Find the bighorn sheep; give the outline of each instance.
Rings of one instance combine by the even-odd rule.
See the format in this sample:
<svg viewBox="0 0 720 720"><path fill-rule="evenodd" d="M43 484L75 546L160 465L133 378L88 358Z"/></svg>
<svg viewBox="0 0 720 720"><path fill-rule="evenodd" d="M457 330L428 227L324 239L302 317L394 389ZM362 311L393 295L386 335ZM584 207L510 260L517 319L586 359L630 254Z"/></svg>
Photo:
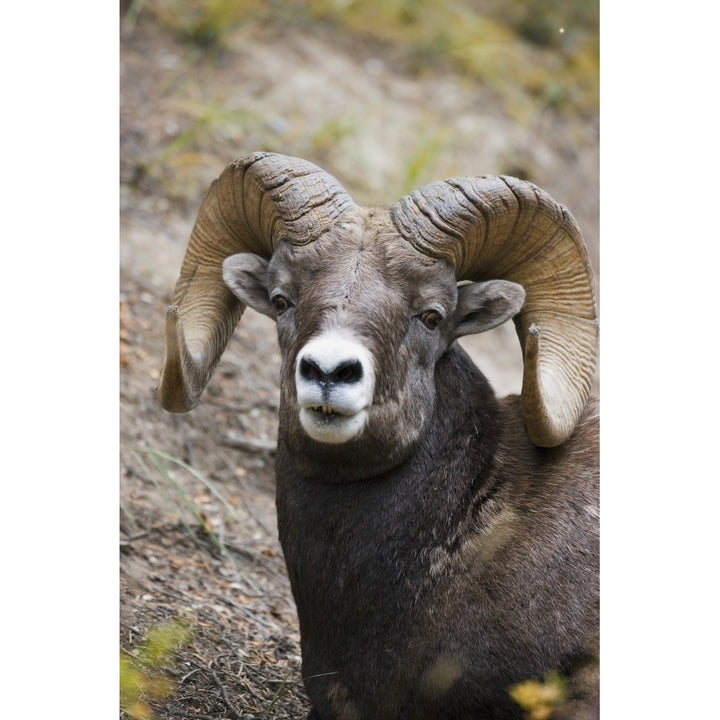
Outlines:
<svg viewBox="0 0 720 720"><path fill-rule="evenodd" d="M593 278L580 232L570 213L535 185L509 177L464 177L428 184L384 210L358 207L334 178L310 162L275 154L257 153L233 161L213 184L198 213L167 318L166 349L158 396L165 409L180 413L194 408L247 304L276 320L282 360L277 467L277 506L279 533L299 616L305 685L317 720L520 718L523 713L506 692L512 684L555 668L570 679L593 676L598 630L598 407L589 396L596 363L598 329ZM495 326L513 316L524 357L522 395L497 400L486 379L454 340ZM597 717L596 688L568 717Z"/></svg>

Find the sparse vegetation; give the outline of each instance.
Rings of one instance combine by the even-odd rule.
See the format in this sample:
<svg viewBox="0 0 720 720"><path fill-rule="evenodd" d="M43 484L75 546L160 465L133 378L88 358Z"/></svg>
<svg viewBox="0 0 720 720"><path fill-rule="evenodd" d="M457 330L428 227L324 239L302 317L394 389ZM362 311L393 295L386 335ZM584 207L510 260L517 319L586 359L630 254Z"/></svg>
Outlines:
<svg viewBox="0 0 720 720"><path fill-rule="evenodd" d="M177 652L189 642L192 635L192 627L187 623L179 620L175 620L149 629L145 639L136 647L129 650L121 650L120 661L120 707L133 720L151 720L155 717L151 707L153 702L161 701L171 696L174 689L174 682L163 672L175 662Z"/></svg>
<svg viewBox="0 0 720 720"><path fill-rule="evenodd" d="M400 53L407 67L417 72L445 67L487 84L502 98L511 102L516 100L518 91L538 97L544 95L547 87L556 84L566 87L567 102L597 103L597 3L593 1L576 10L578 4L563 0L545 0L541 3L513 2L445 2L441 0L396 0L379 4L368 0L316 0L307 4L308 12L317 17L331 20L352 31L402 49Z"/></svg>
<svg viewBox="0 0 720 720"><path fill-rule="evenodd" d="M170 72L164 92L173 94L177 109L177 127L167 129L169 137L162 150L141 164L139 179L162 187L167 197L185 201L201 194L218 169L212 163L215 146L245 146L318 158L332 167L336 150L361 141L361 121L346 111L337 113L325 108L319 120L304 118L304 111L284 120L248 104L240 105L196 73L198 63L223 63L228 49L242 44L243 32L269 27L288 33L296 24L320 35L346 36L356 43L373 43L391 58L394 67L412 74L446 72L493 93L511 121L526 126L545 110L564 115L593 115L597 113L599 77L597 0L579 4L564 0L543 0L539 3L459 0L395 0L378 4L368 0L277 0L267 3L251 0L229 3L222 0L134 0L130 23L146 12L185 41L189 47ZM402 167L390 181L403 191L414 178L429 179L418 170L442 143L438 140L447 128L429 132L424 147L406 148ZM362 189L362 172L356 180Z"/></svg>
<svg viewBox="0 0 720 720"><path fill-rule="evenodd" d="M232 2L225 0L192 0L188 2L179 0L144 0L144 4L162 23L176 32L184 39L204 50L220 50L226 46L233 30L239 26L254 14L262 10L267 5L261 0L236 0Z"/></svg>
<svg viewBox="0 0 720 720"><path fill-rule="evenodd" d="M169 502L176 505L181 521L190 535L195 537L195 523L222 555L232 560L222 538L222 525L225 519L235 522L241 521L227 498L215 485L200 472L180 459L167 453L155 449L127 448L148 477L165 497L169 497L166 490L170 490ZM171 466L181 468L211 494L221 504L221 510L215 518L208 518L203 510L188 494L173 476ZM194 524L185 518L188 513ZM146 458L151 462L149 467Z"/></svg>

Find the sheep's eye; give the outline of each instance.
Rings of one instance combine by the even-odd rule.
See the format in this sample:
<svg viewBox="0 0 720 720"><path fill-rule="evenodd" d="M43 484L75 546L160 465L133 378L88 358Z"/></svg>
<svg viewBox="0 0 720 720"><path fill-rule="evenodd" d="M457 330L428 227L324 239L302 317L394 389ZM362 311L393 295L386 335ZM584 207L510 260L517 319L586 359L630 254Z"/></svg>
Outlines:
<svg viewBox="0 0 720 720"><path fill-rule="evenodd" d="M442 319L442 317L440 313L434 310L428 310L422 313L420 317L425 326L432 330L436 329Z"/></svg>
<svg viewBox="0 0 720 720"><path fill-rule="evenodd" d="M290 303L284 296L280 294L276 294L270 299L278 315L280 315L286 311L289 307Z"/></svg>

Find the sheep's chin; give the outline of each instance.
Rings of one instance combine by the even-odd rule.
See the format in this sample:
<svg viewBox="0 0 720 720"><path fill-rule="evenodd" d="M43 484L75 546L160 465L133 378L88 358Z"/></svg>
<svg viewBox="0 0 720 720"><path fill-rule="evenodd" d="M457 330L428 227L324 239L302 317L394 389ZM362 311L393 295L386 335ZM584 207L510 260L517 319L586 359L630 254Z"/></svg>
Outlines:
<svg viewBox="0 0 720 720"><path fill-rule="evenodd" d="M368 411L364 409L352 414L346 414L313 408L301 408L299 415L300 422L307 435L315 441L330 444L340 444L348 442L358 437L364 429L368 418Z"/></svg>

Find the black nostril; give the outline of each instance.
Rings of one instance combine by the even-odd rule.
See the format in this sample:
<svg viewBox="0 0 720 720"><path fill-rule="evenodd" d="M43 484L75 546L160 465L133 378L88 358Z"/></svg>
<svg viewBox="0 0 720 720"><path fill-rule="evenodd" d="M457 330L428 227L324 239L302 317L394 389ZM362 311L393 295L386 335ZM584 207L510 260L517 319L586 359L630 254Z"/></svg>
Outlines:
<svg viewBox="0 0 720 720"><path fill-rule="evenodd" d="M303 357L300 364L300 373L302 377L309 380L313 380L317 382L323 381L325 378L325 373L313 362Z"/></svg>
<svg viewBox="0 0 720 720"><path fill-rule="evenodd" d="M362 364L358 361L351 361L344 364L340 365L332 375L331 378L334 382L351 383L359 381L363 375Z"/></svg>
<svg viewBox="0 0 720 720"><path fill-rule="evenodd" d="M363 376L363 370L362 365L359 361L355 360L343 362L337 365L336 368L328 372L323 371L317 364L310 359L306 358L302 358L300 362L300 375L305 379L320 383L342 383L347 384L359 381Z"/></svg>

